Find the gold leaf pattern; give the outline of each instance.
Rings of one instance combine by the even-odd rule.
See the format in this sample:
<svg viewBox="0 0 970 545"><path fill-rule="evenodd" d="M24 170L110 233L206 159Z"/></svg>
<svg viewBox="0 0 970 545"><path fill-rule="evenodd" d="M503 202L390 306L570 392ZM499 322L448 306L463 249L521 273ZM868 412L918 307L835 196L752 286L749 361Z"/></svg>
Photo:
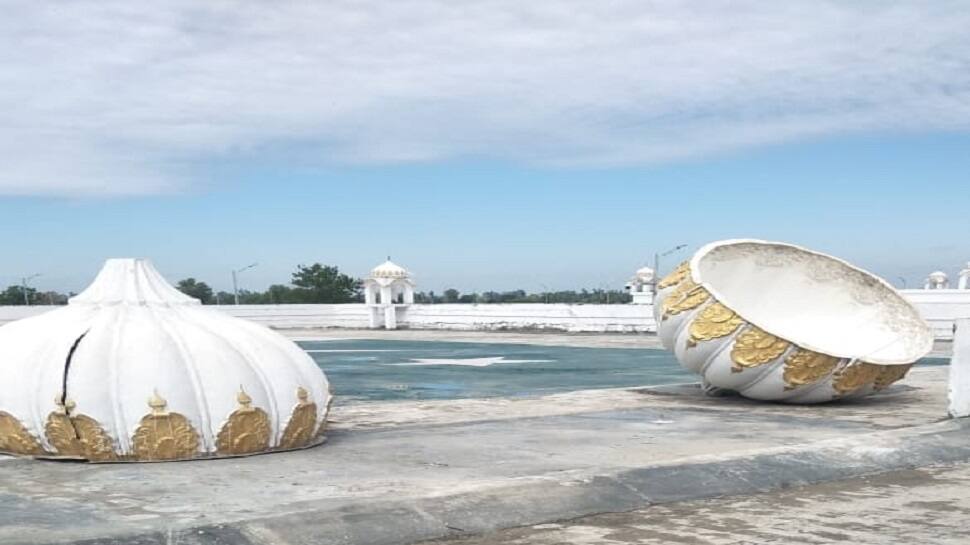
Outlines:
<svg viewBox="0 0 970 545"><path fill-rule="evenodd" d="M270 436L270 424L268 415L262 409L251 406L252 400L248 394L241 388L237 398L240 407L231 414L217 436L217 452L222 455L237 455L253 453L268 449Z"/></svg>
<svg viewBox="0 0 970 545"><path fill-rule="evenodd" d="M671 272L661 280L657 285L657 289L663 289L678 284L690 275L689 261L685 261L679 265Z"/></svg>
<svg viewBox="0 0 970 545"><path fill-rule="evenodd" d="M110 461L118 458L114 451L113 442L97 421L85 415L75 415L71 414L76 404L70 400L64 403L57 399L58 409L49 414L45 428L45 432L48 439L59 455L80 457L93 461Z"/></svg>
<svg viewBox="0 0 970 545"><path fill-rule="evenodd" d="M297 392L298 402L288 422L280 442L280 448L294 448L306 445L314 436L316 429L316 416L317 408L316 404L308 401L309 397L308 392L302 387L298 387Z"/></svg>
<svg viewBox="0 0 970 545"><path fill-rule="evenodd" d="M768 333L757 327L752 325L740 334L737 338L731 352L732 363L732 372L741 372L746 368L750 368L765 364L777 358L790 346L789 342Z"/></svg>
<svg viewBox="0 0 970 545"><path fill-rule="evenodd" d="M785 359L783 375L786 391L810 384L815 383L827 376L834 370L840 359L835 357L805 349L798 348Z"/></svg>
<svg viewBox="0 0 970 545"><path fill-rule="evenodd" d="M334 399L333 391L333 387L328 384L328 396L327 403L324 415L323 420L320 424L318 429L316 433L316 437L319 438L324 436L327 429L329 423L328 419L332 406Z"/></svg>
<svg viewBox="0 0 970 545"><path fill-rule="evenodd" d="M705 289L688 278L682 282L663 300L662 307L663 311L661 319L665 319L672 315L678 314L695 308L701 305L709 298L709 294Z"/></svg>
<svg viewBox="0 0 970 545"><path fill-rule="evenodd" d="M716 301L703 309L690 325L687 343L688 348L696 346L698 342L706 341L726 336L738 329L745 321L729 308Z"/></svg>
<svg viewBox="0 0 970 545"><path fill-rule="evenodd" d="M881 370L874 382L874 389L878 391L882 390L904 377L912 367L912 364L908 364L904 365L883 365Z"/></svg>
<svg viewBox="0 0 970 545"><path fill-rule="evenodd" d="M197 456L199 447L199 435L186 417L180 414L166 411L167 402L156 393L147 401L153 412L143 417L132 438L132 448L134 456L137 460L151 461L185 459Z"/></svg>
<svg viewBox="0 0 970 545"><path fill-rule="evenodd" d="M27 455L36 455L43 454L44 451L40 443L26 428L17 418L4 411L0 411L0 451L16 454Z"/></svg>
<svg viewBox="0 0 970 545"><path fill-rule="evenodd" d="M833 387L839 395L845 395L860 389L869 384L874 382L882 370L882 366L864 362L860 362L855 364L844 367L838 372L833 383Z"/></svg>

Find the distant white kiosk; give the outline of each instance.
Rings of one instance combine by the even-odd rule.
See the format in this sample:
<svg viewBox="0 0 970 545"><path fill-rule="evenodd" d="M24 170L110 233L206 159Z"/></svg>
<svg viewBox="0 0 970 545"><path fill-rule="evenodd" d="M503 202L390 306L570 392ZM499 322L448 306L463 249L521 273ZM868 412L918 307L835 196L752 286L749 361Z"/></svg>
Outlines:
<svg viewBox="0 0 970 545"><path fill-rule="evenodd" d="M958 289L963 290L970 289L970 262L968 262L966 268L959 272L958 283Z"/></svg>
<svg viewBox="0 0 970 545"><path fill-rule="evenodd" d="M945 272L941 271L936 271L929 274L924 285L924 289L949 289L949 279Z"/></svg>
<svg viewBox="0 0 970 545"><path fill-rule="evenodd" d="M630 293L632 297L631 304L648 305L653 303L653 288L656 280L655 271L649 267L642 267L636 271L634 275L625 287Z"/></svg>
<svg viewBox="0 0 970 545"><path fill-rule="evenodd" d="M382 325L387 329L396 329L398 320L398 310L414 303L414 284L408 271L402 267L392 262L389 256L386 261L372 270L369 277L364 281L365 303L368 307L370 312L370 328L378 328Z"/></svg>

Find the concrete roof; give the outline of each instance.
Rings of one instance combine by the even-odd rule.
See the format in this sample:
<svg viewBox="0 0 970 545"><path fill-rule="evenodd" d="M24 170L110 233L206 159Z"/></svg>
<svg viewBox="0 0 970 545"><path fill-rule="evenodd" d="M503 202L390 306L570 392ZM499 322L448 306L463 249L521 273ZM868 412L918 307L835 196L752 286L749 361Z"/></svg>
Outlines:
<svg viewBox="0 0 970 545"><path fill-rule="evenodd" d="M2 459L0 472L0 542L7 544L140 542L219 543L397 543L580 516L588 513L636 509L652 503L773 489L795 483L823 481L929 463L970 459L970 427L955 421L939 422L945 414L946 367L916 368L906 380L885 393L851 403L806 407L758 403L734 397L705 398L696 385L575 392L531 399L499 399L336 405L329 442L320 447L287 453L203 462L92 465Z"/></svg>

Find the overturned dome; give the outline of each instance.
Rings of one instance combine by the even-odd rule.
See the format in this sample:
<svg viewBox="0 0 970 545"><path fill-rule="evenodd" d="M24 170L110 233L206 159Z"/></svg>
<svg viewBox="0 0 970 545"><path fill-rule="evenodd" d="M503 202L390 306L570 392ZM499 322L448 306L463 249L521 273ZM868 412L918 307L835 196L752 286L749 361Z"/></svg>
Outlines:
<svg viewBox="0 0 970 545"><path fill-rule="evenodd" d="M331 398L326 377L313 360L295 344L267 328L205 307L168 284L146 259L110 259L90 287L63 308L0 326L0 451L13 454L104 461L152 461L233 456L304 447L322 442Z"/></svg>

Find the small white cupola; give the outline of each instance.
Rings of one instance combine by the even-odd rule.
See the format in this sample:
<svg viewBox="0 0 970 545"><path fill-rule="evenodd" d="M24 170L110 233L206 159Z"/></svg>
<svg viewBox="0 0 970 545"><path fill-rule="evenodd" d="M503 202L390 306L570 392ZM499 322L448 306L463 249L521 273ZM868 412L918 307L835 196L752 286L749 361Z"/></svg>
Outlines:
<svg viewBox="0 0 970 545"><path fill-rule="evenodd" d="M365 302L369 307L371 316L370 323L373 328L383 326L388 329L396 329L398 310L414 303L414 283L408 270L392 262L389 255L387 260L371 270L370 275L364 280Z"/></svg>
<svg viewBox="0 0 970 545"><path fill-rule="evenodd" d="M942 271L935 271L929 274L924 285L924 289L949 289L949 279L947 274Z"/></svg>
<svg viewBox="0 0 970 545"><path fill-rule="evenodd" d="M655 272L651 267L644 266L637 270L625 287L630 292L632 299L631 304L652 304L653 300L653 287L655 280Z"/></svg>

